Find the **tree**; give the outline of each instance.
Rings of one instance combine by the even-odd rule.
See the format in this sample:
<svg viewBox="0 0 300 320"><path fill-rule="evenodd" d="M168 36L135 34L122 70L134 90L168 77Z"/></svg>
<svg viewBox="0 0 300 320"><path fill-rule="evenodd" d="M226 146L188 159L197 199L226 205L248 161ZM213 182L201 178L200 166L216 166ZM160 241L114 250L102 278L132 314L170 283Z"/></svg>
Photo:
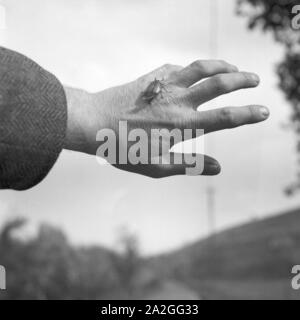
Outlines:
<svg viewBox="0 0 300 320"><path fill-rule="evenodd" d="M237 13L242 16L247 17L249 29L261 29L262 31L272 33L276 41L280 43L285 49L285 54L282 61L277 65L277 72L279 79L279 86L292 108L292 113L290 121L291 126L295 132L297 137L297 150L300 164L300 30L293 29L292 24L296 12L292 9L297 5L299 5L299 1L295 0L238 0L237 9ZM295 191L300 189L300 171L299 171L295 182L286 188L286 193L291 196Z"/></svg>
<svg viewBox="0 0 300 320"><path fill-rule="evenodd" d="M135 235L125 228L120 229L120 235L118 241L120 245L120 254L116 256L114 262L114 266L119 276L120 286L127 299L131 299L136 296L140 272L141 270L141 259L139 251L138 239Z"/></svg>
<svg viewBox="0 0 300 320"><path fill-rule="evenodd" d="M65 235L61 230L45 224L39 227L36 235L26 239L22 236L22 229L25 225L26 219L18 218L6 222L0 229L0 265L3 265L7 271L7 290L3 291L0 290L0 300L5 299L14 300L27 299L98 299L113 298L118 289L118 275L114 269L113 259L114 253L100 247L90 247L82 248L71 245Z"/></svg>

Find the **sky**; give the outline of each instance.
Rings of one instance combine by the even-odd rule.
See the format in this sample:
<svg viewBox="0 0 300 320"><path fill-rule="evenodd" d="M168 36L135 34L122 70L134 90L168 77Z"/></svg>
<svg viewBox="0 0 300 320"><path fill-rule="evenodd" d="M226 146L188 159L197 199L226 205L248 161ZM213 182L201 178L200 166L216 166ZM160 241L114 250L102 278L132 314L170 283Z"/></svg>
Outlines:
<svg viewBox="0 0 300 320"><path fill-rule="evenodd" d="M153 180L117 170L108 166L99 166L94 157L63 150L57 163L49 175L40 185L26 192L0 191L0 222L19 214L27 217L32 227L41 222L48 222L63 229L74 244L98 244L116 249L121 230L125 228L138 236L142 254L154 254L174 249L206 236L210 231L207 214L207 188L212 185L215 189L216 228L219 230L274 214L286 209L300 206L300 197L286 198L282 190L293 181L296 171L295 135L284 128L290 115L290 107L279 90L275 69L283 54L282 48L274 42L271 35L247 31L245 19L235 15L235 0L217 1L218 7L211 16L210 0L112 0L108 1L102 0L29 0L25 1L1 0L6 12L6 29L0 32L0 40L3 45L26 55L57 76L62 83L95 92L109 87L128 82L166 63L186 66L194 60L213 58L210 45L212 35L217 40L216 57L237 65L242 70L255 72L261 76L261 84L259 88L234 93L214 100L206 108L260 104L268 106L271 111L271 118L265 123L216 133L205 137L206 152L221 161L223 170L221 175L213 178L197 177L175 177L162 180Z"/></svg>

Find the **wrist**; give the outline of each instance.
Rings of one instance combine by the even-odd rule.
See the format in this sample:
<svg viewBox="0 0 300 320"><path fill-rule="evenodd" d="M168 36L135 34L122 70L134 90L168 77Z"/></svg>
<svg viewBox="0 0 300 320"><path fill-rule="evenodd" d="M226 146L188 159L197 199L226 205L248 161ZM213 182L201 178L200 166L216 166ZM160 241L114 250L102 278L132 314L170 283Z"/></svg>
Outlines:
<svg viewBox="0 0 300 320"><path fill-rule="evenodd" d="M67 88L65 86L65 91L67 99L68 111L68 118L65 142L64 149L91 154L95 154L96 150L95 148L96 138L96 127L94 123L95 114L93 110L94 106L95 95L79 89Z"/></svg>

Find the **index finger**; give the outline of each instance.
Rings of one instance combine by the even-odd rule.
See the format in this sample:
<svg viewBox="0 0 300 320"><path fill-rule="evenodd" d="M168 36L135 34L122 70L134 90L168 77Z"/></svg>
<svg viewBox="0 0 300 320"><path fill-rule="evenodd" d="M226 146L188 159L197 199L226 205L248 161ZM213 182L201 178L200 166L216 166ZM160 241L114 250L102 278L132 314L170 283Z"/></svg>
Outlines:
<svg viewBox="0 0 300 320"><path fill-rule="evenodd" d="M237 72L235 73L223 74L215 76L203 82L188 89L188 97L191 101L194 107L197 108L201 104L205 102L209 101L221 95L229 93L237 90L256 87L259 83L259 78L256 74L252 73L244 72Z"/></svg>
<svg viewBox="0 0 300 320"><path fill-rule="evenodd" d="M180 86L185 87L189 87L194 84L203 79L209 77L219 74L224 73L236 72L238 71L237 67L230 64L224 61L220 60L197 60L181 70L173 74L169 79L171 83Z"/></svg>

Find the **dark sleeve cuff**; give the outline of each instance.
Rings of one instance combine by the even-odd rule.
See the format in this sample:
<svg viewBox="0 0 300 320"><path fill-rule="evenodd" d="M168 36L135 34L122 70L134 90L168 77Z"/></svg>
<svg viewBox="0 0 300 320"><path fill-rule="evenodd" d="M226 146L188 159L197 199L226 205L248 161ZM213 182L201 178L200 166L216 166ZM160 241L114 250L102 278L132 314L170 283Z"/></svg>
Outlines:
<svg viewBox="0 0 300 320"><path fill-rule="evenodd" d="M0 189L26 190L34 186L44 179L56 161L63 147L67 124L67 103L63 87L56 78L29 59L17 53L0 47Z"/></svg>

